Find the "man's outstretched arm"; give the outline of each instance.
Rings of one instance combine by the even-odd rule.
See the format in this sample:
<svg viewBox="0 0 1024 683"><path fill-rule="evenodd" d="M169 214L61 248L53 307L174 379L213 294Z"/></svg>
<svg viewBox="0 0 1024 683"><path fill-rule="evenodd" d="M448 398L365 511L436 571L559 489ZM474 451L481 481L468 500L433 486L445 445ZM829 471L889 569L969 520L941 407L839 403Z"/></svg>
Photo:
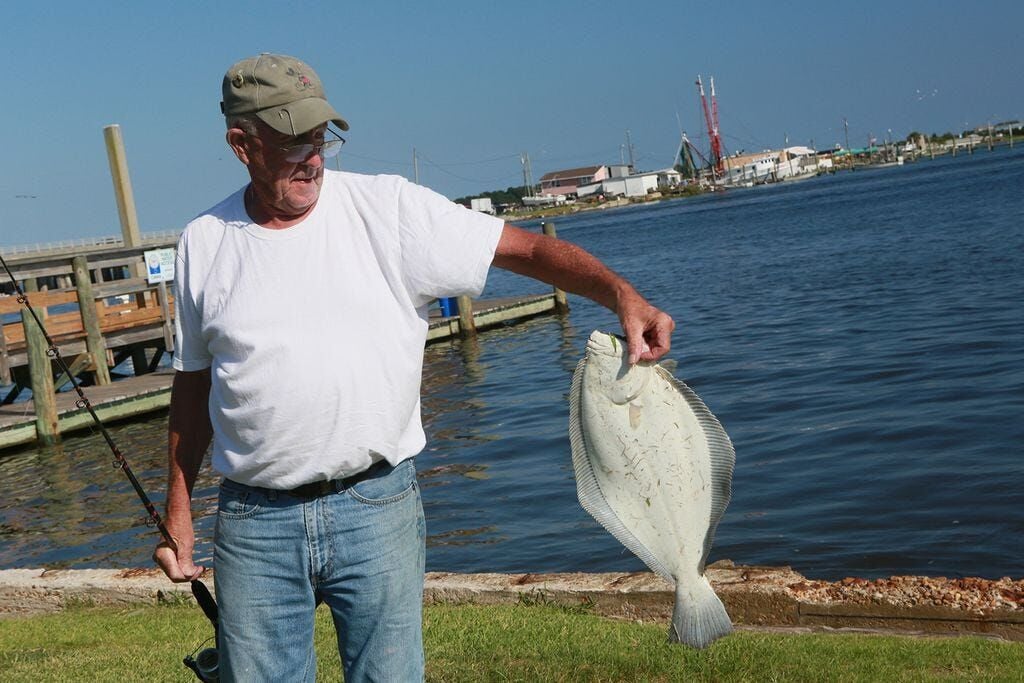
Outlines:
<svg viewBox="0 0 1024 683"><path fill-rule="evenodd" d="M629 361L634 364L639 360L657 360L669 351L675 324L671 317L648 303L629 282L616 274L595 257L573 243L530 232L506 223L498 244L493 262L495 266L543 281L566 291L587 297L615 312L618 317L629 346Z"/></svg>

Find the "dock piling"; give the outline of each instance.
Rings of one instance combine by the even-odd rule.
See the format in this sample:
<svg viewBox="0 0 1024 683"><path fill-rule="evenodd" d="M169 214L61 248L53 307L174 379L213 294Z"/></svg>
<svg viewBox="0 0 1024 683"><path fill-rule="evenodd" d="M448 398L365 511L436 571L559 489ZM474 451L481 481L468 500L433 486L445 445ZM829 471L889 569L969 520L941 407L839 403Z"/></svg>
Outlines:
<svg viewBox="0 0 1024 683"><path fill-rule="evenodd" d="M7 385L12 383L12 377L8 353L7 342L5 333L2 324L0 324L0 384Z"/></svg>
<svg viewBox="0 0 1024 683"><path fill-rule="evenodd" d="M553 288L555 299L555 310L559 313L567 313L569 310L566 293L557 287ZM541 226L542 230L545 235L553 238L557 238L556 228L554 222L542 222Z"/></svg>
<svg viewBox="0 0 1024 683"><path fill-rule="evenodd" d="M93 360L95 383L99 385L109 384L111 380L106 360L107 358L106 349L96 309L95 300L86 256L78 255L73 258L72 264L78 299L80 313L86 336L86 343L87 349Z"/></svg>
<svg viewBox="0 0 1024 683"><path fill-rule="evenodd" d="M54 382L50 358L47 352L48 346L44 333L28 310L22 310L22 324L24 329L32 395L36 418L35 422L37 439L41 445L52 445L60 441L60 436L56 406ZM25 287L26 291L37 289L35 280L28 280Z"/></svg>
<svg viewBox="0 0 1024 683"><path fill-rule="evenodd" d="M142 241L130 178L128 164L121 130L119 124L110 124L103 129L108 158L121 225L123 242L126 247L136 247L141 245ZM137 262L132 269L130 277L146 277L146 267L143 262ZM146 306L145 294L136 294L136 302L139 309Z"/></svg>
<svg viewBox="0 0 1024 683"><path fill-rule="evenodd" d="M160 281L158 284L157 295L163 321L163 328L165 348L168 353L173 353L174 349L174 332L172 319L169 302L169 294L166 282Z"/></svg>
<svg viewBox="0 0 1024 683"><path fill-rule="evenodd" d="M461 338L475 337L477 333L473 312L473 308L472 299L468 296L464 295L457 298L460 327L459 329Z"/></svg>

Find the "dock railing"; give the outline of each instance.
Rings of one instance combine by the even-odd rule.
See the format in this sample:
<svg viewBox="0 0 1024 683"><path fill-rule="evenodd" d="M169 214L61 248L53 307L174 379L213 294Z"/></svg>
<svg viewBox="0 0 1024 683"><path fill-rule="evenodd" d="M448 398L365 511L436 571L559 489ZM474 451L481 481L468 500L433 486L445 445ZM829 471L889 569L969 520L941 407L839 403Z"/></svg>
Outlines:
<svg viewBox="0 0 1024 683"><path fill-rule="evenodd" d="M135 375L148 373L155 369L163 354L173 349L173 300L164 284L149 284L145 278L127 277L103 282L102 272L120 271L124 274L137 272L142 261L142 247L88 256L81 254L51 259L16 260L10 267L27 298L74 375L84 377L87 383L102 385L111 383L110 369L131 357ZM15 296L0 297L0 384L10 387L0 401L4 404L13 402L23 389L31 387L36 415L37 434L41 442L52 442L58 438L54 392L71 379L56 368L43 333Z"/></svg>
<svg viewBox="0 0 1024 683"><path fill-rule="evenodd" d="M5 258L10 257L39 256L54 254L83 253L125 247L122 235L92 237L37 243L4 246L0 246L0 252ZM177 229L141 233L142 246L154 246L173 245L182 231Z"/></svg>

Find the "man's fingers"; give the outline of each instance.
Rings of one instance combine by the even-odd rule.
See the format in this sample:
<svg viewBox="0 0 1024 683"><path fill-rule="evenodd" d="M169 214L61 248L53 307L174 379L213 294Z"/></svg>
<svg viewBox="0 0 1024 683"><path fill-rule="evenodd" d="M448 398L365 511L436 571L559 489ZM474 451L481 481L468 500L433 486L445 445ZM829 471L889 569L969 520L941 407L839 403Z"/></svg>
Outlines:
<svg viewBox="0 0 1024 683"><path fill-rule="evenodd" d="M656 360L668 353L671 347L671 334L674 327L674 322L666 316L665 319L659 319L648 336L649 352L644 358L646 360Z"/></svg>
<svg viewBox="0 0 1024 683"><path fill-rule="evenodd" d="M163 542L154 552L152 558L170 580L179 583L191 581L199 577L205 571L204 567L194 565L190 559L178 557L174 550Z"/></svg>

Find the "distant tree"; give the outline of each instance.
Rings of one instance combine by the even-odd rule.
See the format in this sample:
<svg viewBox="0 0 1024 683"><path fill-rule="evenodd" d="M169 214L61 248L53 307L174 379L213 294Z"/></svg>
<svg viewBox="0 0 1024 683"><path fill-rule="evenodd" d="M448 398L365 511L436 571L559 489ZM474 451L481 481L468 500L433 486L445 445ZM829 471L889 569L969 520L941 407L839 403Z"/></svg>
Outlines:
<svg viewBox="0 0 1024 683"><path fill-rule="evenodd" d="M509 187L504 190L498 190L482 192L471 196L461 197L454 200L455 202L468 207L471 199L487 197L491 199L493 204L498 205L508 205L521 204L522 197L526 195L527 191L525 186L516 186L514 187Z"/></svg>

